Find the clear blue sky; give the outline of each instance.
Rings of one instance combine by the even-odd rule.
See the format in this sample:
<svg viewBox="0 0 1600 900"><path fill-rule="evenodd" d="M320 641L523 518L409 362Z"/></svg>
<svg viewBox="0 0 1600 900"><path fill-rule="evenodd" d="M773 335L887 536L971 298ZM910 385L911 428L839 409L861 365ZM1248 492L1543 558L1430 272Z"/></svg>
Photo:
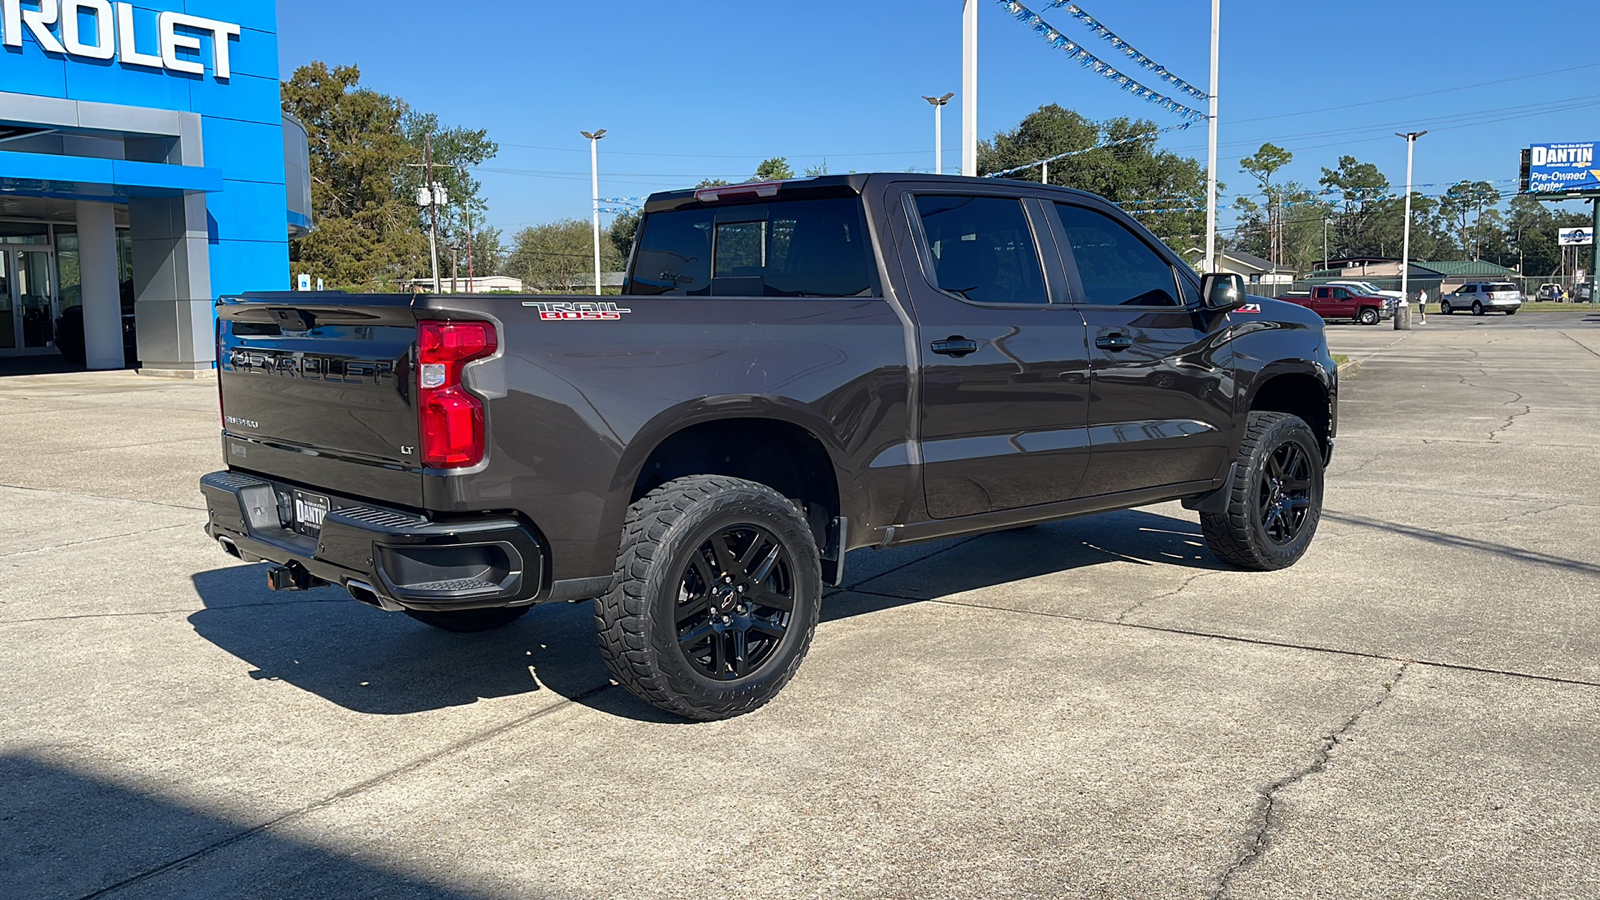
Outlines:
<svg viewBox="0 0 1600 900"><path fill-rule="evenodd" d="M745 179L763 157L786 156L796 171L825 162L833 172L933 168L932 113L920 95L960 91L960 0L734 2L730 0L613 0L607 4L542 0L440 4L431 0L279 0L283 74L311 60L360 65L364 84L440 114L445 123L487 128L502 152L482 173L493 223L506 229L589 213L589 157L579 129L609 129L601 145L602 197L637 197L715 177ZM1518 4L1480 0L1362 0L1338 4L1223 0L1221 173L1230 195L1253 184L1236 163L1269 139L1296 154L1284 177L1310 184L1344 152L1377 164L1397 187L1405 182L1405 146L1392 132L1430 129L1418 145L1417 182L1430 194L1459 179L1515 179L1520 148L1543 141L1600 140L1600 18L1579 3L1532 0ZM1095 119L1142 115L1164 126L1182 121L1080 67L989 0L981 12L980 132L986 136L1014 126L1040 104L1055 102ZM1204 0L1078 0L1082 7L1150 57L1204 90L1207 82L1210 4ZM1046 0L1026 4L1110 62L1116 55L1062 10L1045 11ZM945 170L959 169L960 96L945 111ZM1164 147L1204 160L1204 125L1164 137Z"/></svg>

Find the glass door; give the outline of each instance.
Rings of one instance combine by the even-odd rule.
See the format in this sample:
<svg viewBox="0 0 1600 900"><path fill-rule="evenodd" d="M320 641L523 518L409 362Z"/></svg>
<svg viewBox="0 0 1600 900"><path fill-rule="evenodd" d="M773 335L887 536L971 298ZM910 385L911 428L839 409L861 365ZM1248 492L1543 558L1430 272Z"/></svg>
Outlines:
<svg viewBox="0 0 1600 900"><path fill-rule="evenodd" d="M0 246L0 353L16 350L20 328L16 308L17 304L13 292L14 271L13 254L9 248Z"/></svg>
<svg viewBox="0 0 1600 900"><path fill-rule="evenodd" d="M54 325L56 302L53 253L50 249L20 248L12 250L12 275L16 328L20 341L13 340L13 345L25 350L40 350L53 347L55 342Z"/></svg>

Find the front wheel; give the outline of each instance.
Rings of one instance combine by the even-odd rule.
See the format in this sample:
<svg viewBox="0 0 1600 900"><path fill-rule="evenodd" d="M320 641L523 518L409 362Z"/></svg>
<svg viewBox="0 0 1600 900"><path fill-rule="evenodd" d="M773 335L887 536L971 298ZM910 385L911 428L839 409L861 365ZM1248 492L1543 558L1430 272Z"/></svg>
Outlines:
<svg viewBox="0 0 1600 900"><path fill-rule="evenodd" d="M1218 558L1242 569L1267 571L1285 568L1297 562L1308 548L1320 521L1324 483L1324 468L1317 436L1298 416L1277 412L1250 412L1242 445L1228 485L1228 505L1225 513L1201 513L1201 524L1208 546Z"/></svg>
<svg viewBox="0 0 1600 900"><path fill-rule="evenodd" d="M728 719L753 710L772 700L795 674L809 647L818 622L822 587L820 560L815 538L806 520L789 500L765 485L724 476L690 476L667 483L639 500L629 509L611 591L595 601L594 612L600 649L614 678L631 692L660 709L694 720Z"/></svg>
<svg viewBox="0 0 1600 900"><path fill-rule="evenodd" d="M1359 312L1358 319L1359 324L1364 325L1374 325L1378 323L1379 319L1379 314L1377 310L1373 308L1364 308Z"/></svg>
<svg viewBox="0 0 1600 900"><path fill-rule="evenodd" d="M1445 315L1451 315L1454 311L1448 302L1441 301L1441 313Z"/></svg>

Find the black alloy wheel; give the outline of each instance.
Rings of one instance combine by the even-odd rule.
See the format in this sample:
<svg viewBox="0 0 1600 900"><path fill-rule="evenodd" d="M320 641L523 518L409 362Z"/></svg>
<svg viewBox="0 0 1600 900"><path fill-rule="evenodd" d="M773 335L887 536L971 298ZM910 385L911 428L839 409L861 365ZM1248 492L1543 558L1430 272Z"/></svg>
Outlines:
<svg viewBox="0 0 1600 900"><path fill-rule="evenodd" d="M739 679L755 673L771 661L788 633L795 606L792 558L782 542L766 529L754 524L738 524L718 530L698 546L682 573L674 615L679 649L686 661L703 676L720 681Z"/></svg>
<svg viewBox="0 0 1600 900"><path fill-rule="evenodd" d="M594 603L596 630L602 655L617 682L655 707L692 720L722 719L747 713L771 701L793 677L809 648L821 612L822 576L816 534L796 503L766 485L726 476L698 475L676 479L653 490L629 507L611 589Z"/></svg>
<svg viewBox="0 0 1600 900"><path fill-rule="evenodd" d="M1301 419L1289 413L1254 411L1248 414L1246 432L1225 488L1226 507L1214 512L1201 511L1200 521L1207 545L1220 560L1246 570L1269 571L1291 567L1306 553L1320 523L1324 482L1324 463L1319 436Z"/></svg>
<svg viewBox="0 0 1600 900"><path fill-rule="evenodd" d="M1256 494L1256 514L1263 533L1269 541L1279 546L1289 545L1299 536L1307 521L1312 501L1312 461L1298 443L1286 442L1277 446L1268 456L1259 476Z"/></svg>

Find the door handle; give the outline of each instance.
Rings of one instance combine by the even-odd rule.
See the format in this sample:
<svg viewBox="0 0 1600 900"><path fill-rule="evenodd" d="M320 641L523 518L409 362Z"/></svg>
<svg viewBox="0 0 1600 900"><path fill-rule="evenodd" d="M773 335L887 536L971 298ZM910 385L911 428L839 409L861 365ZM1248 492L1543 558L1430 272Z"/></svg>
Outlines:
<svg viewBox="0 0 1600 900"><path fill-rule="evenodd" d="M931 345L931 349L934 353L959 358L975 353L978 349L978 342L959 336L952 336L942 340L934 341Z"/></svg>
<svg viewBox="0 0 1600 900"><path fill-rule="evenodd" d="M1133 343L1132 339L1121 334L1114 334L1098 338L1095 343L1098 348L1111 351L1119 351L1126 350L1132 347Z"/></svg>

